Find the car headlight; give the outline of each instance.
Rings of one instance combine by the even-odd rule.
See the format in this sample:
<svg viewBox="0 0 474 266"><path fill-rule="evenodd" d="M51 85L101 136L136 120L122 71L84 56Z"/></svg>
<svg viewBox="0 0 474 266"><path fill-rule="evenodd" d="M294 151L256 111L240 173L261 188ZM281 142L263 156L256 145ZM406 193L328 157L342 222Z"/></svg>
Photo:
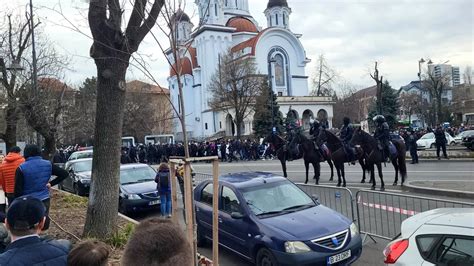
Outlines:
<svg viewBox="0 0 474 266"><path fill-rule="evenodd" d="M141 197L137 194L129 194L128 197L128 199L135 200L141 199Z"/></svg>
<svg viewBox="0 0 474 266"><path fill-rule="evenodd" d="M285 242L285 252L294 254L297 253L302 253L311 251L311 250L305 243L298 241L287 241L289 242Z"/></svg>
<svg viewBox="0 0 474 266"><path fill-rule="evenodd" d="M353 222L350 226L351 238L353 238L357 235L359 234L359 230L356 224L354 223Z"/></svg>

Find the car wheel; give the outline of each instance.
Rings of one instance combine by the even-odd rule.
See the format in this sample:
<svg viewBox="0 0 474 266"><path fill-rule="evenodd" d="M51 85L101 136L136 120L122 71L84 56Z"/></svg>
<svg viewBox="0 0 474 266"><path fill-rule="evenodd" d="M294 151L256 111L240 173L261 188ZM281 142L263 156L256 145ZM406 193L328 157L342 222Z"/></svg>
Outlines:
<svg viewBox="0 0 474 266"><path fill-rule="evenodd" d="M121 202L119 202L119 212L124 215L126 216L128 214L126 209L123 203Z"/></svg>
<svg viewBox="0 0 474 266"><path fill-rule="evenodd" d="M278 265L278 264L275 257L274 256L271 252L271 251L266 248L262 248L258 251L257 255L256 264L258 266L274 266Z"/></svg>
<svg viewBox="0 0 474 266"><path fill-rule="evenodd" d="M450 144L450 146L454 146L456 144L453 140Z"/></svg>
<svg viewBox="0 0 474 266"><path fill-rule="evenodd" d="M81 195L79 193L79 189L77 184L75 182L73 185L73 193L77 195Z"/></svg>
<svg viewBox="0 0 474 266"><path fill-rule="evenodd" d="M435 148L435 144L434 143L430 145L431 150L432 149Z"/></svg>

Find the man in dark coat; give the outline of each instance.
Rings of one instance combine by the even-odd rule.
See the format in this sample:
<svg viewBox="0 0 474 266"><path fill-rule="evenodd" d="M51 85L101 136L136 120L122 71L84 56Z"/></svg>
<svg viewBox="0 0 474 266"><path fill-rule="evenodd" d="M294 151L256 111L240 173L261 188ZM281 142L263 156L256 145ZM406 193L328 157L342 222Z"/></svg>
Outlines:
<svg viewBox="0 0 474 266"><path fill-rule="evenodd" d="M445 132L441 126L438 126L435 131L434 133L435 137L435 141L437 149L437 157L439 161L440 159L440 149L442 149L444 158L447 159L449 159L447 155L446 148L447 141L446 137Z"/></svg>
<svg viewBox="0 0 474 266"><path fill-rule="evenodd" d="M409 129L408 134L406 139L406 143L409 149L412 160L411 164L418 164L417 144L416 142L418 139L414 133L412 129Z"/></svg>
<svg viewBox="0 0 474 266"><path fill-rule="evenodd" d="M390 131L389 126L385 119L386 118L382 115L378 115L373 118L373 120L376 125L376 129L374 134L374 138L378 140L379 144L379 149L381 149L382 150L384 154L384 158L390 158L390 152L389 148L390 144Z"/></svg>
<svg viewBox="0 0 474 266"><path fill-rule="evenodd" d="M62 240L41 239L38 235L42 230L46 221L46 208L39 199L29 196L17 198L11 205L7 213L6 223L6 227L10 233L11 237L11 242L7 247L4 253L0 255L0 265L42 265L63 266L67 266L67 257L71 247L70 241Z"/></svg>

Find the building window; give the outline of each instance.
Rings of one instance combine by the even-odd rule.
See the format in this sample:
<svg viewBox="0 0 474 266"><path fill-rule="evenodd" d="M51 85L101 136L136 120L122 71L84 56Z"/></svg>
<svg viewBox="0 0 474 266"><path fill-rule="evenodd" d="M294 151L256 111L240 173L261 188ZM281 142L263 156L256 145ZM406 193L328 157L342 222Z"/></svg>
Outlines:
<svg viewBox="0 0 474 266"><path fill-rule="evenodd" d="M180 95L178 95L178 111L181 115L181 104Z"/></svg>
<svg viewBox="0 0 474 266"><path fill-rule="evenodd" d="M217 18L218 14L218 9L217 4L214 5L215 11L215 15Z"/></svg>
<svg viewBox="0 0 474 266"><path fill-rule="evenodd" d="M277 26L279 24L278 15L279 14L275 14L275 18L276 24Z"/></svg>
<svg viewBox="0 0 474 266"><path fill-rule="evenodd" d="M288 56L285 50L280 47L274 47L268 55L268 62L269 72L272 76L272 84L273 88L276 93L281 92L285 95L292 96L291 84L291 80Z"/></svg>
<svg viewBox="0 0 474 266"><path fill-rule="evenodd" d="M283 92L278 92L278 96L280 97L283 96Z"/></svg>
<svg viewBox="0 0 474 266"><path fill-rule="evenodd" d="M283 25L286 26L286 16L284 13L282 17L283 21Z"/></svg>
<svg viewBox="0 0 474 266"><path fill-rule="evenodd" d="M275 54L275 61L274 65L275 71L275 82L276 86L285 86L284 67L284 62L283 57L281 54L277 54L276 56Z"/></svg>
<svg viewBox="0 0 474 266"><path fill-rule="evenodd" d="M205 123L205 130L208 130L208 123Z"/></svg>
<svg viewBox="0 0 474 266"><path fill-rule="evenodd" d="M222 122L220 120L219 125L220 129L222 129Z"/></svg>

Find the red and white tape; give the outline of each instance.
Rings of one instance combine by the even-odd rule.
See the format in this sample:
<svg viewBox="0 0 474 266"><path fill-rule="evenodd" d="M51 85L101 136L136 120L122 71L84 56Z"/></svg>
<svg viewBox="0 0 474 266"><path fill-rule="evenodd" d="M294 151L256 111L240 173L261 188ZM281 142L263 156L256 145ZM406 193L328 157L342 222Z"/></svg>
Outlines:
<svg viewBox="0 0 474 266"><path fill-rule="evenodd" d="M361 205L366 206L372 208L384 210L389 212L400 213L406 215L412 216L418 213L418 212L412 210L408 210L400 208L373 203L363 202L362 203L361 198L359 195L358 200L358 204L363 204Z"/></svg>

